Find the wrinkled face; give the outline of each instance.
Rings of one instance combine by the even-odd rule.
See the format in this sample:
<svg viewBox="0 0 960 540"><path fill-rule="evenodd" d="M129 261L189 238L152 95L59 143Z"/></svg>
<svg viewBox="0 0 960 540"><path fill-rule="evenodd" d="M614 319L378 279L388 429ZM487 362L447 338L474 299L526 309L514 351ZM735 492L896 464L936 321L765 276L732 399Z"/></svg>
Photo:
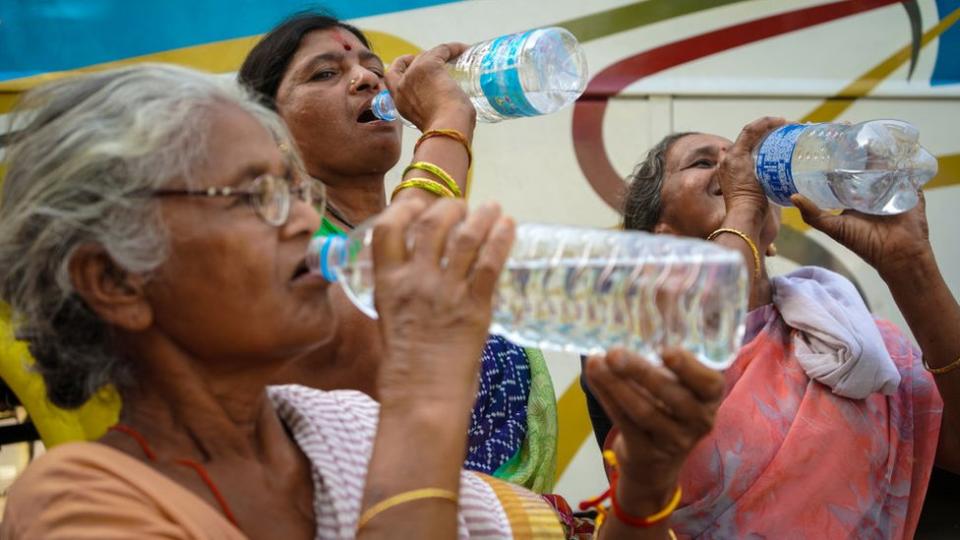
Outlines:
<svg viewBox="0 0 960 540"><path fill-rule="evenodd" d="M384 66L381 60L366 47L349 31L338 28L313 32L305 36L290 63L278 89L276 102L281 115L287 123L312 175L322 180L386 172L399 160L401 123L377 121L369 111L372 98L385 87L383 83Z"/></svg>
<svg viewBox="0 0 960 540"><path fill-rule="evenodd" d="M155 273L145 289L156 327L187 353L209 365L229 371L252 365L262 366L271 361L284 360L303 354L329 338L335 326L324 279L304 272L304 258L312 232L319 227L320 215L307 203L295 198L286 224L274 227L262 220L244 198L182 196L161 198L161 211L169 236L169 252L167 260ZM257 176L267 173L290 177L287 162L270 133L249 114L232 105L223 105L211 114L206 162L193 173L192 188L221 187L247 188ZM170 188L185 188L181 181L172 181Z"/></svg>
<svg viewBox="0 0 960 540"><path fill-rule="evenodd" d="M720 226L727 213L717 175L717 167L733 142L716 135L695 133L681 137L670 146L665 157L665 174L661 194L662 204L660 220L655 228L655 232L668 232L679 235L705 238ZM779 229L779 207L771 204L761 235L759 247L763 249L773 241Z"/></svg>

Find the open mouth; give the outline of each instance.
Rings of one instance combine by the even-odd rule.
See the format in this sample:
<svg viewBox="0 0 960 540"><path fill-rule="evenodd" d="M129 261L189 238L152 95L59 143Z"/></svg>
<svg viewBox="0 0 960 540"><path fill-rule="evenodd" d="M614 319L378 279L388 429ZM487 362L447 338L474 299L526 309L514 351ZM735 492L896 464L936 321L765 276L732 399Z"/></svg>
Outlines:
<svg viewBox="0 0 960 540"><path fill-rule="evenodd" d="M370 108L368 108L363 110L357 119L357 123L369 123L381 120L375 116Z"/></svg>
<svg viewBox="0 0 960 540"><path fill-rule="evenodd" d="M306 263L305 259L299 263L294 272L290 280L295 280L305 275L310 273L309 269Z"/></svg>

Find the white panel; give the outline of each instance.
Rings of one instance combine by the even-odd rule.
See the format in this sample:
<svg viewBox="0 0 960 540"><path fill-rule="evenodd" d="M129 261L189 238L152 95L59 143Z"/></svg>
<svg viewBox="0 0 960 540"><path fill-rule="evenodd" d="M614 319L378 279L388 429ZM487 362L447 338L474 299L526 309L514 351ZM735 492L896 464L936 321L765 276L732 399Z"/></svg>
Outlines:
<svg viewBox="0 0 960 540"><path fill-rule="evenodd" d="M474 43L502 35L548 25L635 3L630 0L591 0L588 5L576 0L549 1L480 0L474 1L458 2L402 12L398 14L388 14L352 20L358 27L388 32L421 46L426 47L449 41Z"/></svg>
<svg viewBox="0 0 960 540"><path fill-rule="evenodd" d="M755 119L765 116L781 116L791 120L798 120L822 103L822 99L754 98L744 99L720 97L675 97L673 106L675 131L695 131L720 135L734 141L743 126Z"/></svg>
<svg viewBox="0 0 960 540"><path fill-rule="evenodd" d="M603 136L606 153L618 175L622 178L626 178L644 153L655 142L654 119L658 114L653 99L623 97L609 100L603 122ZM670 121L668 110L666 121Z"/></svg>

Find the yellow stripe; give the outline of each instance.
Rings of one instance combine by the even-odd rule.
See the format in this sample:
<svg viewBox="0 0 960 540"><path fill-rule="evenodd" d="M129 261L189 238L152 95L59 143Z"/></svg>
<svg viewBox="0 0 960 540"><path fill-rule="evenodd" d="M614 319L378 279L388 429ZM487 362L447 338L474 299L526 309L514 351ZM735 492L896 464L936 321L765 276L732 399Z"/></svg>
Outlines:
<svg viewBox="0 0 960 540"><path fill-rule="evenodd" d="M20 95L20 92L8 92L0 91L0 114L4 113L12 109Z"/></svg>
<svg viewBox="0 0 960 540"><path fill-rule="evenodd" d="M960 154L953 154L938 157L939 167L938 174L923 188L926 190L958 184L960 184Z"/></svg>
<svg viewBox="0 0 960 540"><path fill-rule="evenodd" d="M46 73L29 77L0 82L0 113L8 112L13 106L20 93L42 83L78 74L120 67L145 62L160 62L177 64L214 73L227 73L237 71L249 52L262 36L253 36L159 52L70 70ZM375 51L388 63L398 56L405 54L415 54L421 51L419 47L403 39L386 33L375 31L365 32Z"/></svg>
<svg viewBox="0 0 960 540"><path fill-rule="evenodd" d="M491 487L501 504L507 516L510 525L513 538L519 540L533 539L544 540L553 538L560 539L565 538L564 532L557 515L553 509L543 498L523 488L487 475L477 473L477 475Z"/></svg>
<svg viewBox="0 0 960 540"><path fill-rule="evenodd" d="M558 428L557 459L557 480L561 477L570 464L579 449L592 432L592 425L590 421L585 396L579 384L579 379L575 379L566 389L558 400L557 405Z"/></svg>
<svg viewBox="0 0 960 540"><path fill-rule="evenodd" d="M835 120L860 98L868 94L910 58L911 46L907 45L859 77L833 97L826 100L819 106L802 118L800 122L829 122ZM960 7L945 17L935 26L921 36L921 49L957 22L960 17ZM782 214L782 223L798 231L807 231L810 227L803 220L799 211L795 208L785 208ZM926 189L958 182L955 174L952 181L944 183L931 182ZM941 161L941 171L947 166ZM942 174L936 178L941 178Z"/></svg>

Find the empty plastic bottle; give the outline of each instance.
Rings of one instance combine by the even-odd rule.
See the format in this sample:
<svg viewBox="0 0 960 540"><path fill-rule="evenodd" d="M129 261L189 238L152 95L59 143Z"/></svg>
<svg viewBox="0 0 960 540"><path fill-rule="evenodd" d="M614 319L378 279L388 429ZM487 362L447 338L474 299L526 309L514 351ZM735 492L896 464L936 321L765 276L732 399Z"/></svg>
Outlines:
<svg viewBox="0 0 960 540"><path fill-rule="evenodd" d="M473 45L448 65L452 75L477 109L477 119L482 122L497 122L504 119L550 114L574 102L585 90L588 75L585 55L576 38L564 28L550 27L500 37ZM374 98L371 107L373 114L383 120L393 121L399 117L389 91L384 90Z"/></svg>
<svg viewBox="0 0 960 540"><path fill-rule="evenodd" d="M918 203L917 191L937 173L937 160L918 143L919 133L914 126L904 121L884 119L849 125L832 123L786 125L770 133L758 148L755 156L757 176L771 201L790 207L790 195L800 193L824 209L851 209L870 214L883 215L903 213Z"/></svg>
<svg viewBox="0 0 960 540"><path fill-rule="evenodd" d="M615 347L624 347L657 362L663 347L676 345L695 352L702 363L719 370L731 364L743 336L747 297L747 273L741 254L706 241L633 231L616 231L541 224L522 224L517 227L516 241L496 287L491 331L521 345L590 355ZM353 303L366 314L375 318L370 225L364 223L348 236L318 236L313 239L307 254L307 266L330 281L340 283Z"/></svg>

